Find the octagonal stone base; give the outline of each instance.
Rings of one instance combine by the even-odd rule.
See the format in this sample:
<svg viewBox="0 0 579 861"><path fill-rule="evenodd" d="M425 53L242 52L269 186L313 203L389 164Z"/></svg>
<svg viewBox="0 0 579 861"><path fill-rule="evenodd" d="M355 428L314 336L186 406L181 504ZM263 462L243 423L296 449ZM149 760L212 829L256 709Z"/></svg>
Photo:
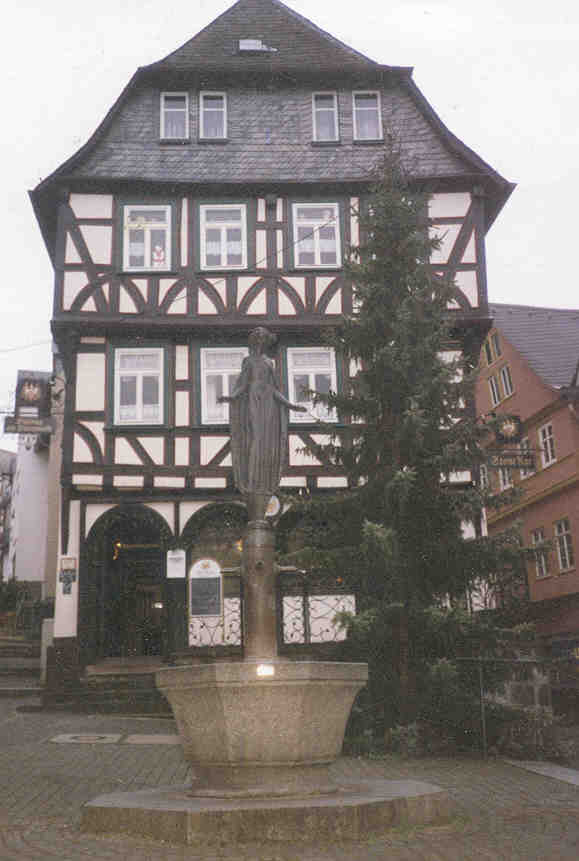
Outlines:
<svg viewBox="0 0 579 861"><path fill-rule="evenodd" d="M192 789L193 794L222 797L257 797L327 793L333 791L326 767L340 755L347 720L355 697L368 679L367 665L329 662L288 662L277 660L260 662L220 663L169 668L156 672L156 683L170 703L178 726L186 758L193 764L197 780Z"/></svg>

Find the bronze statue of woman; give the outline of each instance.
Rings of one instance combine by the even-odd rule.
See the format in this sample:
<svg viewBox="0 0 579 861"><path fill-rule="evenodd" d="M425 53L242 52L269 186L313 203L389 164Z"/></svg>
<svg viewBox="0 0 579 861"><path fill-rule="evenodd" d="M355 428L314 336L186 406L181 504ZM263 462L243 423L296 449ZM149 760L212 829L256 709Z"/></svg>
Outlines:
<svg viewBox="0 0 579 861"><path fill-rule="evenodd" d="M275 382L273 361L266 355L266 350L275 342L275 338L266 328L258 327L248 336L249 354L243 361L240 375L230 396L219 398L220 402L229 402L232 458L235 484L240 492L247 498L249 520L263 520L270 497L278 488L285 461L287 450L288 416L289 410L306 411L303 406L291 404L278 389Z"/></svg>

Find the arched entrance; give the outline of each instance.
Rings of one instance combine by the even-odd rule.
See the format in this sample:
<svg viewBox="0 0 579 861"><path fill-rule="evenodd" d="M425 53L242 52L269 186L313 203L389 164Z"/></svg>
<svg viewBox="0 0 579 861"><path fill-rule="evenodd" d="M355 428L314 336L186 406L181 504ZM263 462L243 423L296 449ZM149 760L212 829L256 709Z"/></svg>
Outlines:
<svg viewBox="0 0 579 861"><path fill-rule="evenodd" d="M80 581L79 610L79 639L85 664L101 658L161 656L169 650L167 631L166 550L172 538L169 528L160 515L143 505L118 506L102 515L92 528L85 543Z"/></svg>

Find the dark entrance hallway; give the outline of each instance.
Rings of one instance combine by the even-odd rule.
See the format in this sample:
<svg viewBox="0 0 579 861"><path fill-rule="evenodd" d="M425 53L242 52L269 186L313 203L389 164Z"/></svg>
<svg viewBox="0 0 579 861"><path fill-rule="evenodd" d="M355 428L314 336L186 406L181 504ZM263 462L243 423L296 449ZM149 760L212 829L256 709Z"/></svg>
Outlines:
<svg viewBox="0 0 579 861"><path fill-rule="evenodd" d="M90 663L103 658L120 658L162 656L167 650L166 546L171 535L160 515L142 505L116 507L101 517L92 528L85 546L85 559L80 584L79 634L83 652L83 663Z"/></svg>

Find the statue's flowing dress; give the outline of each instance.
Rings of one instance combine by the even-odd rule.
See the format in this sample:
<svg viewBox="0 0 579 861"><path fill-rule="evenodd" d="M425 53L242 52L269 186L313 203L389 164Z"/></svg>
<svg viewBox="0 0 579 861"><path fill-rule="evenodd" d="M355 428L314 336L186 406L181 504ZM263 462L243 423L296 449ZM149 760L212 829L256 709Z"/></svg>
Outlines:
<svg viewBox="0 0 579 861"><path fill-rule="evenodd" d="M234 391L241 393L232 400L230 418L232 455L235 484L242 493L274 494L278 488L287 449L288 409L283 407L275 382L272 360L263 355L250 355L244 359L240 376Z"/></svg>

